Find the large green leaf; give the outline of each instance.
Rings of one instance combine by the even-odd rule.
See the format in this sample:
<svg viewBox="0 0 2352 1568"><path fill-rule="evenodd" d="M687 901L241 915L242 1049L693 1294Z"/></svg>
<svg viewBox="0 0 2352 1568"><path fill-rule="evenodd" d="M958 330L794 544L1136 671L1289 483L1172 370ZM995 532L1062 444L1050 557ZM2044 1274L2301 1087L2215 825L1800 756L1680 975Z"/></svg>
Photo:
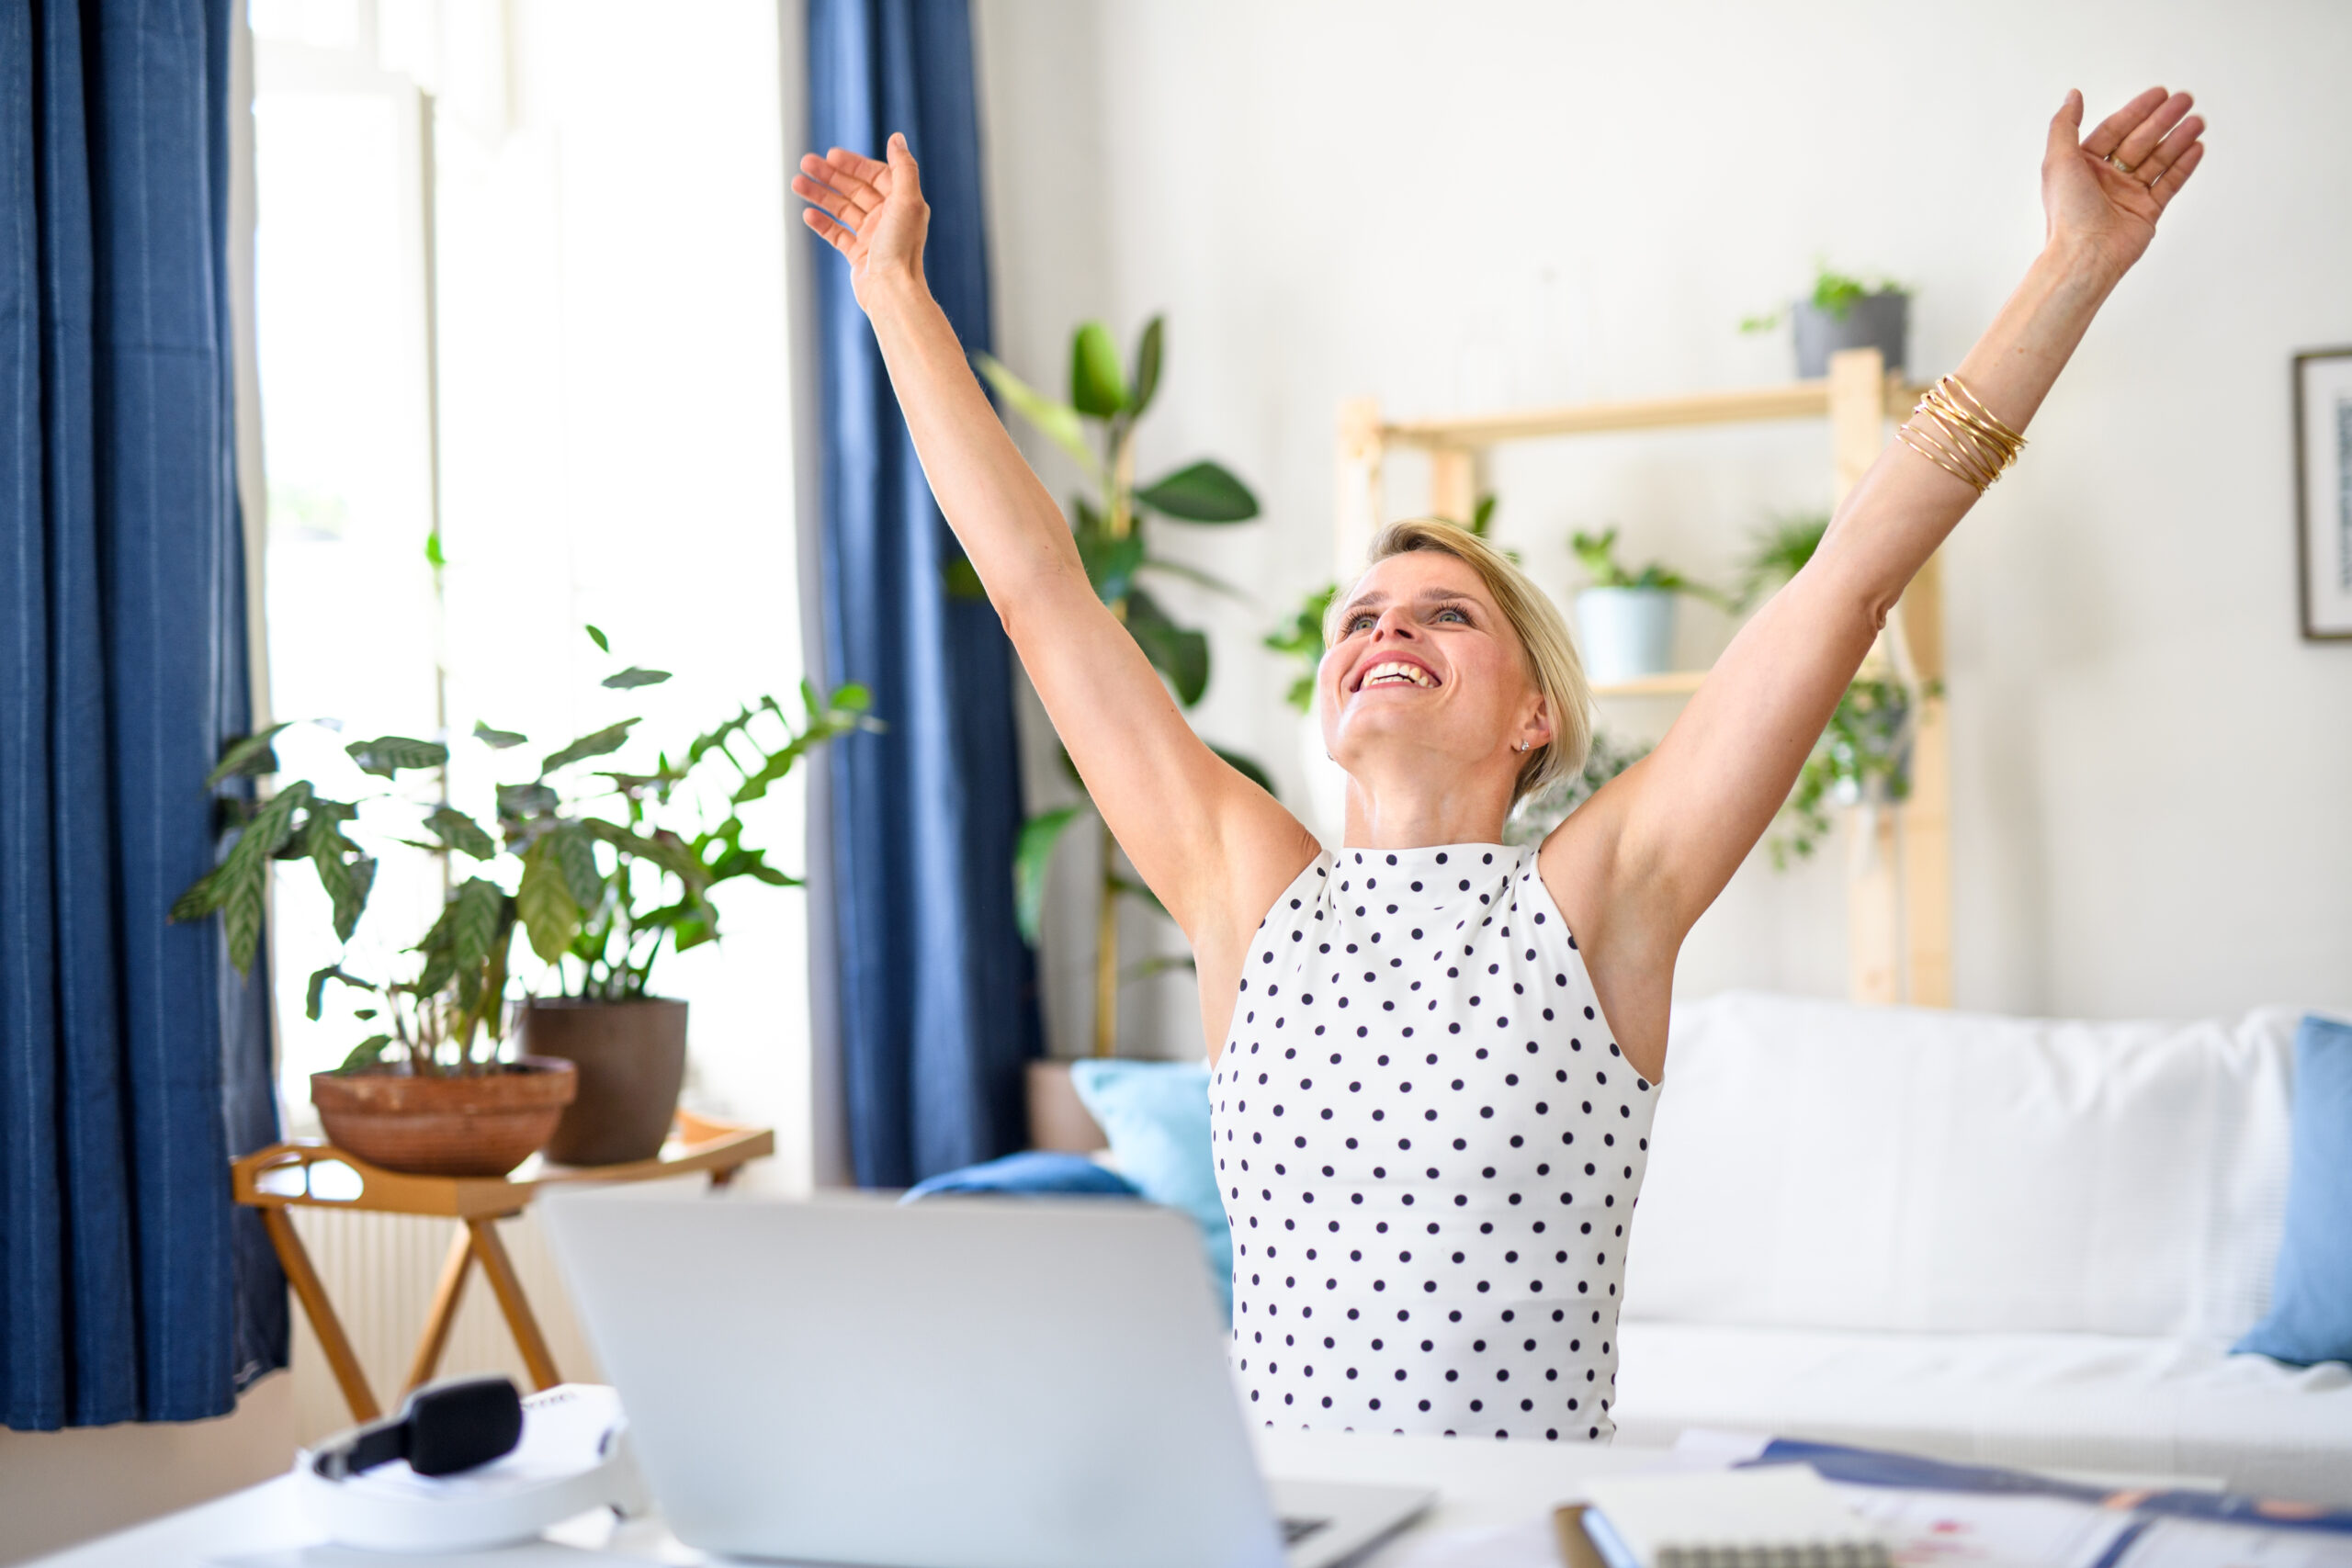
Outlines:
<svg viewBox="0 0 2352 1568"><path fill-rule="evenodd" d="M1177 520L1201 524L1227 524L1246 521L1259 515L1259 503L1251 491L1237 478L1215 461L1202 460L1168 475L1136 492L1136 502Z"/></svg>
<svg viewBox="0 0 2352 1568"><path fill-rule="evenodd" d="M1126 627L1155 667L1169 679L1182 705L1188 708L1198 703L1208 684L1210 660L1207 639L1203 633L1176 625L1148 593L1139 589L1131 591L1127 602Z"/></svg>
<svg viewBox="0 0 2352 1568"><path fill-rule="evenodd" d="M468 815L446 805L433 808L425 819L424 827L447 848L463 852L479 861L489 861L498 853L494 839Z"/></svg>
<svg viewBox="0 0 2352 1568"><path fill-rule="evenodd" d="M627 690L661 683L672 680L672 672L632 666L603 680L601 685L609 689Z"/></svg>
<svg viewBox="0 0 2352 1568"><path fill-rule="evenodd" d="M536 783L499 785L496 792L497 808L502 818L518 818L556 810L560 803L556 791L544 784Z"/></svg>
<svg viewBox="0 0 2352 1568"><path fill-rule="evenodd" d="M1217 747L1211 747L1216 755L1271 795L1279 796L1275 784L1270 774L1255 761L1243 754Z"/></svg>
<svg viewBox="0 0 2352 1568"><path fill-rule="evenodd" d="M561 750L549 754L542 762L541 777L578 761L613 752L626 743L630 730L640 719L632 717L583 736Z"/></svg>
<svg viewBox="0 0 2352 1568"><path fill-rule="evenodd" d="M374 858L362 855L345 856L332 852L312 854L311 859L322 886L331 899L333 925L339 942L349 942L366 907L379 864Z"/></svg>
<svg viewBox="0 0 2352 1568"><path fill-rule="evenodd" d="M223 928L232 962L241 976L249 977L257 952L266 905L267 873L267 858L255 856L250 869L232 882L222 911Z"/></svg>
<svg viewBox="0 0 2352 1568"><path fill-rule="evenodd" d="M580 923L580 911L568 888L563 870L550 841L553 835L543 837L524 854L522 876L515 896L518 913L533 950L544 963L555 964L567 953Z"/></svg>
<svg viewBox="0 0 2352 1568"><path fill-rule="evenodd" d="M385 1051L394 1043L392 1035L379 1033L368 1037L355 1046L334 1071L341 1073L352 1073L380 1063Z"/></svg>
<svg viewBox="0 0 2352 1568"><path fill-rule="evenodd" d="M1155 315L1146 325L1140 336L1136 354L1132 400L1134 418L1140 419L1153 400L1160 377L1163 353L1164 318Z"/></svg>
<svg viewBox="0 0 2352 1568"><path fill-rule="evenodd" d="M567 889L582 910L594 910L601 903L605 881L596 863L594 839L575 825L567 825L548 836L555 843L555 853L564 874Z"/></svg>
<svg viewBox="0 0 2352 1568"><path fill-rule="evenodd" d="M692 893L696 895L710 883L710 871L684 841L672 833L640 834L626 827L599 818L587 818L576 825L581 831L612 846L621 854L641 858L681 878Z"/></svg>
<svg viewBox="0 0 2352 1568"><path fill-rule="evenodd" d="M223 752L220 762L205 781L205 788L209 791L229 777L275 773L279 765L272 745L273 739L291 723L288 721L272 725L231 743Z"/></svg>
<svg viewBox="0 0 2352 1568"><path fill-rule="evenodd" d="M1128 595L1135 571L1144 561L1144 541L1139 534L1131 534L1122 538L1111 538L1099 532L1082 532L1076 539L1088 577L1102 603L1110 605Z"/></svg>
<svg viewBox="0 0 2352 1568"><path fill-rule="evenodd" d="M473 737L493 750L503 750L526 743L527 737L521 733L497 729L478 719L472 732Z"/></svg>
<svg viewBox="0 0 2352 1568"><path fill-rule="evenodd" d="M489 959L498 931L504 894L496 885L480 877L469 879L453 891L449 902L451 951L460 975L476 975Z"/></svg>
<svg viewBox="0 0 2352 1568"><path fill-rule="evenodd" d="M1017 840L1014 870L1016 922L1023 942L1034 947L1038 942L1046 872L1061 835L1086 807L1073 805L1041 813L1023 823Z"/></svg>
<svg viewBox="0 0 2352 1568"><path fill-rule="evenodd" d="M1131 400L1115 346L1107 330L1098 321L1081 323L1073 335L1070 378L1070 402L1080 414L1107 419L1127 409Z"/></svg>
<svg viewBox="0 0 2352 1568"><path fill-rule="evenodd" d="M363 772L390 779L398 770L439 767L447 761L448 752L446 745L401 736L382 736L374 739L351 743L345 749Z"/></svg>
<svg viewBox="0 0 2352 1568"><path fill-rule="evenodd" d="M980 373L1001 398L1033 426L1061 447L1090 471L1096 468L1099 458L1089 447L1078 411L1038 393L991 355L981 352L973 356Z"/></svg>
<svg viewBox="0 0 2352 1568"><path fill-rule="evenodd" d="M329 980L335 980L346 986L373 993L378 988L373 983L345 972L338 964L330 964L312 973L307 985L305 1015L311 1021L317 1021L322 1014L324 987Z"/></svg>

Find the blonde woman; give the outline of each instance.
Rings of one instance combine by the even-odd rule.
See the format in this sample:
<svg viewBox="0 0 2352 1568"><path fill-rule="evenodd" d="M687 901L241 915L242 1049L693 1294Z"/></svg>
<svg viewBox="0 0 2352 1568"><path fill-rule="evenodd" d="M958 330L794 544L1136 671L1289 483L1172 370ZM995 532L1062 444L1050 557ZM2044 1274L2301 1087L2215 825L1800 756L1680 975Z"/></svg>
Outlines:
<svg viewBox="0 0 2352 1568"><path fill-rule="evenodd" d="M842 150L805 157L794 184L810 226L846 256L929 479L1072 758L1126 854L1185 932L1195 957L1212 1078L1214 1152L1235 1241L1234 1360L1254 1416L1272 1424L1589 1441L1610 1437L1622 1261L1667 1052L1670 985L1679 944L1765 829L1902 589L2000 470L2109 290L2138 259L2203 152L2188 96L2152 88L2082 136L2083 100L2073 93L2052 121L2041 172L2047 244L1981 340L1850 493L1807 568L1745 626L1657 750L1596 795L1533 851L1502 846L1504 818L1519 796L1581 765L1589 694L1560 616L1513 565L1463 531L1430 522L1386 528L1363 574L1335 603L1317 682L1328 750L1350 776L1344 848L1336 853L1196 739L1139 649L1095 597L1059 510L1009 441L922 277L925 207L913 158L895 135L883 163Z"/></svg>

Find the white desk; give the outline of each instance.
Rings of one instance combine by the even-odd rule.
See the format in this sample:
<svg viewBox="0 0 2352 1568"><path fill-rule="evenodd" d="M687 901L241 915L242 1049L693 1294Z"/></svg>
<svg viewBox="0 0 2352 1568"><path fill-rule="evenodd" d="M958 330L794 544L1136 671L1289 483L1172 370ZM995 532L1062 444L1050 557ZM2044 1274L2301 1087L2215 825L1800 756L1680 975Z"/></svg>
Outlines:
<svg viewBox="0 0 2352 1568"><path fill-rule="evenodd" d="M1660 1450L1374 1435L1261 1433L1260 1449L1267 1471L1283 1477L1430 1486L1440 1491L1440 1502L1414 1526L1362 1562L1368 1568L1444 1562L1457 1539L1470 1562L1476 1543L1467 1532L1521 1527L1540 1529L1554 1506L1577 1498L1584 1479L1657 1466ZM299 1508L288 1477L268 1483L28 1564L26 1568L194 1568L218 1559L283 1554L275 1568L390 1568L396 1558L324 1549ZM616 1527L597 1521L557 1532L571 1546L415 1559L443 1568L589 1568L603 1555L668 1564L695 1565L713 1561L678 1542L653 1518Z"/></svg>

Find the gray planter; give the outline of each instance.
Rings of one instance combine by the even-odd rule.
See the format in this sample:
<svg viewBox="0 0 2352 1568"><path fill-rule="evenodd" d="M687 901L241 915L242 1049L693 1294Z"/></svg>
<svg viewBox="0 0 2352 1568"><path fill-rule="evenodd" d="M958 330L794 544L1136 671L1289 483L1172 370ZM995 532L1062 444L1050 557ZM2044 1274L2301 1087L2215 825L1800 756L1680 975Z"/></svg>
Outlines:
<svg viewBox="0 0 2352 1568"><path fill-rule="evenodd" d="M668 999L604 1002L570 998L534 998L518 1010L517 1028L519 1049L529 1055L569 1061L578 1067L578 1091L543 1149L548 1160L572 1166L610 1165L653 1158L669 1133L682 1087L686 1054L687 1003Z"/></svg>
<svg viewBox="0 0 2352 1568"><path fill-rule="evenodd" d="M1826 377L1829 355L1838 351L1867 347L1879 348L1888 371L1900 371L1906 367L1908 296L1893 291L1866 295L1851 303L1842 320L1805 300L1792 305L1798 378L1804 380Z"/></svg>

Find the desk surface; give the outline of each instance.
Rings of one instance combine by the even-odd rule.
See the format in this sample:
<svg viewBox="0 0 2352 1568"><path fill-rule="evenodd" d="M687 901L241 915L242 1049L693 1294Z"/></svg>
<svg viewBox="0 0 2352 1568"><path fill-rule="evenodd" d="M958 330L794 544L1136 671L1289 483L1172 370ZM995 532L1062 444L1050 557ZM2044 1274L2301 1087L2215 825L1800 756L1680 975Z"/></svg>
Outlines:
<svg viewBox="0 0 2352 1568"><path fill-rule="evenodd" d="M1351 1434L1261 1433L1260 1452L1268 1473L1281 1477L1430 1486L1441 1493L1439 1504L1396 1540L1363 1561L1366 1568L1427 1560L1423 1551L1471 1531L1526 1530L1530 1541L1540 1540L1552 1507L1577 1498L1587 1479L1657 1466L1661 1450ZM288 1476L47 1558L27 1568L193 1568L226 1558L277 1558L272 1568L344 1568L365 1562L390 1567L395 1558L331 1551L305 1551L322 1540L303 1517ZM689 1565L711 1561L672 1538L655 1518L618 1527L594 1520L556 1532L571 1547L420 1559L451 1568L551 1568L569 1563L585 1568L605 1552L625 1561Z"/></svg>

